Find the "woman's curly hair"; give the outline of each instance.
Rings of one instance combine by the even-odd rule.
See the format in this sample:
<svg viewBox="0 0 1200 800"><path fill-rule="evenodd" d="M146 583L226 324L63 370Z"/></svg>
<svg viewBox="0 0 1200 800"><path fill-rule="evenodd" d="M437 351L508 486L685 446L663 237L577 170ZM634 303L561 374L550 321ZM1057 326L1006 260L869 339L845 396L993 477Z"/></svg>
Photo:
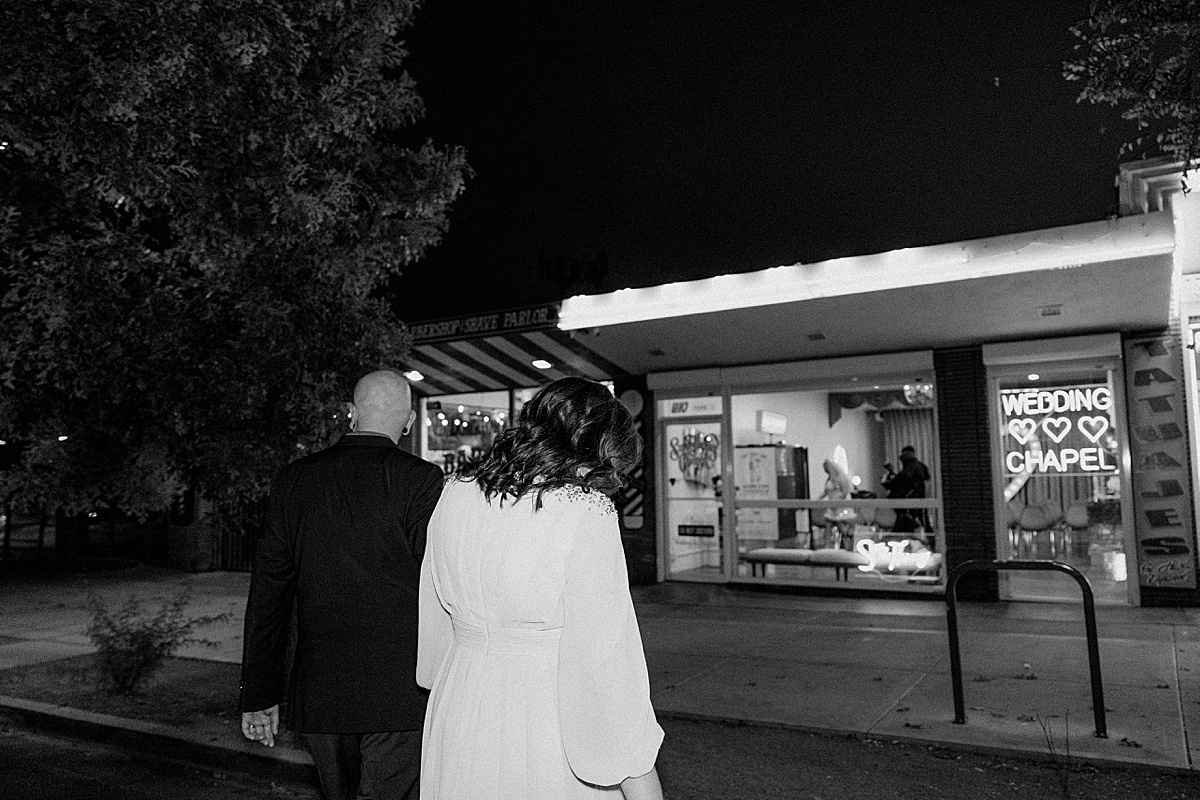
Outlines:
<svg viewBox="0 0 1200 800"><path fill-rule="evenodd" d="M531 491L535 493L535 510L542 506L542 494L549 490L572 485L611 494L625 484L631 471L640 463L642 445L631 415L603 384L577 377L568 377L553 382L541 388L523 407L516 425L499 435L490 451L477 463L465 468L460 474L476 483L489 501L494 497L518 499ZM579 473L581 466L587 471L582 477Z"/></svg>

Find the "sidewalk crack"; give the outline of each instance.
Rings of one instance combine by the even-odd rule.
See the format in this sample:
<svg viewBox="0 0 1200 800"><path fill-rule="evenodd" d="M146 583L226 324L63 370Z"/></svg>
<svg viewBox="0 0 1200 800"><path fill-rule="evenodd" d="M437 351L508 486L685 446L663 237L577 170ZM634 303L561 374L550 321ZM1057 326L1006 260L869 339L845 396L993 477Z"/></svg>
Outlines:
<svg viewBox="0 0 1200 800"><path fill-rule="evenodd" d="M868 725L865 733L872 734L875 728L899 708L921 683L928 679L931 673L927 671L914 680L912 684L875 720Z"/></svg>
<svg viewBox="0 0 1200 800"><path fill-rule="evenodd" d="M669 688L664 687L663 691L669 691L680 688L686 684L713 672L716 668L732 660L732 657L725 657L715 662L708 667L699 671L671 684Z"/></svg>

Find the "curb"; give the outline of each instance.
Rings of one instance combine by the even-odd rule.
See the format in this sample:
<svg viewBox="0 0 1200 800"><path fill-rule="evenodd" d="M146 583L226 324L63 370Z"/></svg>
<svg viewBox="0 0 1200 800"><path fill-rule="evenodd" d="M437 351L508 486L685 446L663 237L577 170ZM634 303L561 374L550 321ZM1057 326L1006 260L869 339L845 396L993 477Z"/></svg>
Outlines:
<svg viewBox="0 0 1200 800"><path fill-rule="evenodd" d="M116 745L154 756L187 762L205 768L245 774L260 779L317 785L317 775L310 756L305 751L291 748L267 748L251 743L213 743L164 724L135 720L0 695L0 720L32 731L57 733L96 742ZM863 740L886 739L914 746L1052 763L1057 759L1044 753L1010 748L930 740L923 738L875 734L677 711L659 711L657 716L686 721L783 729L829 737L845 737ZM1071 761L1109 769L1150 769L1195 776L1195 771L1187 768L1073 755Z"/></svg>
<svg viewBox="0 0 1200 800"><path fill-rule="evenodd" d="M959 753L966 753L1049 764L1067 763L1085 765L1100 769L1131 770L1150 770L1195 777L1199 770L1183 766L1073 754L1069 756L1055 755L1042 751L976 743L951 741L898 734L825 728L784 722L683 711L655 710L657 718L726 725L733 727L749 726L793 731L822 737L864 741L890 741L910 746Z"/></svg>
<svg viewBox="0 0 1200 800"><path fill-rule="evenodd" d="M243 773L258 778L316 785L316 770L307 752L288 748L267 748L248 742L235 744L210 742L167 725L130 719L0 695L0 720L32 731L57 733L100 743L113 744L156 756L184 761L206 768Z"/></svg>

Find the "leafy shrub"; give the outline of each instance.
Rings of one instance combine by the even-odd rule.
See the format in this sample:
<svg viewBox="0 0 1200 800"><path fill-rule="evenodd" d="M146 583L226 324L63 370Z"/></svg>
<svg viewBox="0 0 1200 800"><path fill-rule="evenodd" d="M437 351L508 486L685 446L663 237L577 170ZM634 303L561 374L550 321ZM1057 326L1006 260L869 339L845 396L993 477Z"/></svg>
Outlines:
<svg viewBox="0 0 1200 800"><path fill-rule="evenodd" d="M215 646L216 642L192 636L193 631L201 626L228 619L228 614L187 618L184 612L191 599L191 587L185 586L152 616L143 613L140 599L132 594L118 610L111 611L98 595L92 594L87 598L92 618L85 632L98 649L100 676L108 691L115 694L133 694L139 692L164 661L184 645L195 643Z"/></svg>

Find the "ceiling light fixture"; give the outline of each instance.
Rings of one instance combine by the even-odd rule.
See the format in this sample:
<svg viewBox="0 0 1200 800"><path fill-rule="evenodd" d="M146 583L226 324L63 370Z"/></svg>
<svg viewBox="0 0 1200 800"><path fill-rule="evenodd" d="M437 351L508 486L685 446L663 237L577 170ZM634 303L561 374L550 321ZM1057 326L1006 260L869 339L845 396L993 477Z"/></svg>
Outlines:
<svg viewBox="0 0 1200 800"><path fill-rule="evenodd" d="M536 368L545 370L552 368L553 365L549 362L543 359L536 359L531 362L532 366Z"/></svg>

